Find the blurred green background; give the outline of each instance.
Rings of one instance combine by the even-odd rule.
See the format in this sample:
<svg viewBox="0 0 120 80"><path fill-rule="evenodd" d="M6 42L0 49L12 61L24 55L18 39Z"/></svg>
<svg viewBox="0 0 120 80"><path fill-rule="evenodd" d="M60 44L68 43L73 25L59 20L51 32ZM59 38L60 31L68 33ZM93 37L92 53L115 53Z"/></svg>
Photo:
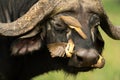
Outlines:
<svg viewBox="0 0 120 80"><path fill-rule="evenodd" d="M106 60L106 62L105 67L101 69L97 69L93 71L82 73L78 74L76 77L71 75L67 75L62 71L58 71L58 72L56 71L47 73L36 77L31 80L120 80L120 41L116 41L111 39L100 29L102 35L104 40L105 40L105 48L103 52L103 55ZM103 2L104 7L109 17L113 24L118 25L120 25L120 0L102 0Z"/></svg>

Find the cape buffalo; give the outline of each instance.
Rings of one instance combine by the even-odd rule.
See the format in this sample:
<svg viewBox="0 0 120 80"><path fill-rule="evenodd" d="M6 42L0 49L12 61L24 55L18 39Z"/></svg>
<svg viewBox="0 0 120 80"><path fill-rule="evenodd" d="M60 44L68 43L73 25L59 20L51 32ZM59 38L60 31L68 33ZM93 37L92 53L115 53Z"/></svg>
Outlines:
<svg viewBox="0 0 120 80"><path fill-rule="evenodd" d="M111 38L119 40L120 38L120 27L114 26L113 26L105 12L101 3L101 0L0 0L0 80L29 80L33 77L40 74L53 70L58 70L62 69L68 73L77 74L78 72L82 72L91 70L97 68L101 68L104 66L105 62L104 58L102 56L102 51L104 47L104 42L102 38L98 29L99 25Z"/></svg>

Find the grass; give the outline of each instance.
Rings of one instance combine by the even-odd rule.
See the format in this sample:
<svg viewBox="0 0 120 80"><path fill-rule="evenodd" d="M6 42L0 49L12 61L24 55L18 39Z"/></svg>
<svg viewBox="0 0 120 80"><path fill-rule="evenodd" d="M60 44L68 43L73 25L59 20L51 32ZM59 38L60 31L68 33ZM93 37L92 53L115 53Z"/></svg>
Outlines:
<svg viewBox="0 0 120 80"><path fill-rule="evenodd" d="M54 72L50 72L46 74L33 78L33 80L120 80L120 41L116 41L111 39L100 29L100 30L105 41L105 50L103 51L103 55L106 60L106 64L104 68L102 69L98 69L90 72L82 73L78 74L76 77L70 76L66 76L64 72L62 71L55 72L54 70ZM120 1L118 0L105 0L103 1L104 7L105 9L108 14L108 15L110 19L113 23L114 24L116 25L120 25Z"/></svg>

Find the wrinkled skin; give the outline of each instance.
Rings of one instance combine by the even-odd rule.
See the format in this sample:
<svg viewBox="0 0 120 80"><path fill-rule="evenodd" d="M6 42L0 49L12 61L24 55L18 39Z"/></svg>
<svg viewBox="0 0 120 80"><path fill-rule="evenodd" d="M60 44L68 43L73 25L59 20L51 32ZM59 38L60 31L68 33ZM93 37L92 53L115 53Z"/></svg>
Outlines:
<svg viewBox="0 0 120 80"><path fill-rule="evenodd" d="M96 64L99 58L99 55L102 55L102 51L104 47L104 42L99 32L98 27L99 25L102 26L104 25L104 21L103 23L102 20L101 16L102 10L100 9L94 9L93 6L95 6L94 0L90 0L94 2L90 5L86 5L90 3L91 2L84 0L71 0L73 1L66 0L67 4L68 7L60 11L61 12L54 13L54 10L50 15L45 17L45 19L39 22L34 28L27 32L16 36L11 36L7 37L3 35L1 35L0 42L1 43L0 48L1 48L0 52L2 52L0 55L0 66L0 79L3 80L28 80L37 75L42 74L49 71L55 70L59 70L63 69L65 71L69 73L76 74L79 72L88 71L96 68L97 67L92 67L92 65ZM4 13L0 13L0 21L3 22L11 22L22 16L22 15L26 13L31 6L39 0L30 0L32 1L26 0L21 0L21 4L17 3L17 1L10 0L11 4L11 8L9 9L7 5L9 5L4 3L4 1L9 1L7 0L0 0L1 5L0 10L4 10L3 7L4 7L8 10L9 18L6 13L5 15ZM64 55L62 58L58 51L58 53L52 54L56 56L55 57L51 57L52 53L48 47L49 44L58 43L67 43L70 38L73 42L75 46L74 48L74 52L71 57L67 57L64 53ZM86 34L87 38L88 39L83 39L75 30L70 28L60 17L64 15L65 16L71 16L78 20L80 22L82 31ZM113 37L115 35L109 34L109 36L112 36L112 38L119 39L119 34L117 37ZM62 2L57 5L57 6L59 10L59 7L63 6ZM104 60L102 64L100 68L104 66ZM61 52L63 50L65 48L60 48ZM105 24L108 25L107 21ZM72 5L77 5L75 6L70 6ZM21 8L23 6L26 8ZM102 28L106 31L106 29ZM116 30L120 30L119 28Z"/></svg>

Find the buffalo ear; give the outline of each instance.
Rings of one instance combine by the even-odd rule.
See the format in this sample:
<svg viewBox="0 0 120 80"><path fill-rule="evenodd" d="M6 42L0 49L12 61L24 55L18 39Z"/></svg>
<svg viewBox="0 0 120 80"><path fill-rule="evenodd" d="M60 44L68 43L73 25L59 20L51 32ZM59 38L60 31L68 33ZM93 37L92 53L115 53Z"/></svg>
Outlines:
<svg viewBox="0 0 120 80"><path fill-rule="evenodd" d="M46 34L46 29L44 25L42 25L38 24L34 30L27 34L22 36L18 39L14 41L13 42L11 46L12 55L23 55L27 53L31 53L32 52L40 49L44 40L44 38Z"/></svg>
<svg viewBox="0 0 120 80"><path fill-rule="evenodd" d="M13 42L13 44L11 46L12 55L24 55L24 54L32 52L40 49L42 44L41 43L41 39L29 38L31 39L19 39Z"/></svg>

